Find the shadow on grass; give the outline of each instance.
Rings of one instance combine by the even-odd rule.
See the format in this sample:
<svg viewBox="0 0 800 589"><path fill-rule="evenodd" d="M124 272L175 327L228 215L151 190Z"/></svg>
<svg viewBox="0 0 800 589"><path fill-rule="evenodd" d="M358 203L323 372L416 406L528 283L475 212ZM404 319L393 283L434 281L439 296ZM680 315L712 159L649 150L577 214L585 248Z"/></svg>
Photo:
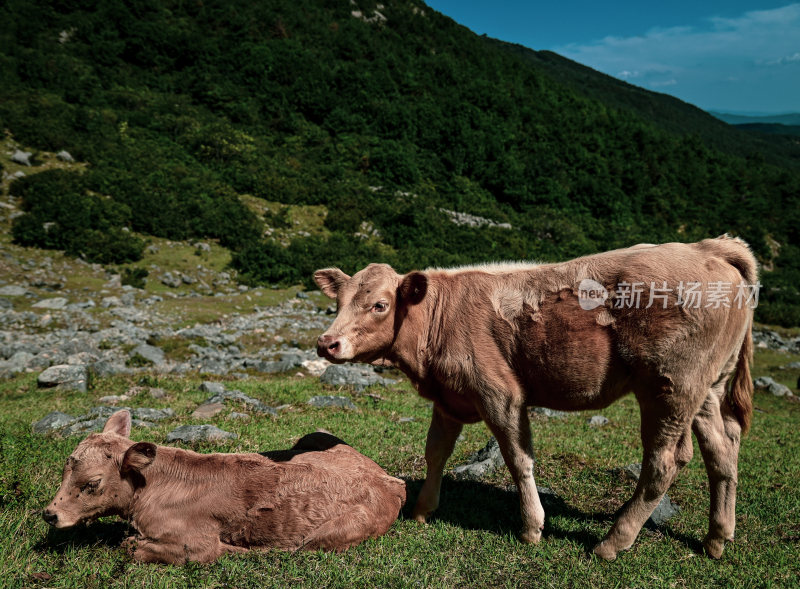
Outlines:
<svg viewBox="0 0 800 589"><path fill-rule="evenodd" d="M33 546L38 551L61 554L71 547L104 546L111 548L119 547L123 540L135 532L126 521L96 521L90 524L68 529L61 529L49 528L46 537Z"/></svg>
<svg viewBox="0 0 800 589"><path fill-rule="evenodd" d="M441 521L469 530L481 530L500 535L517 534L521 528L518 492L514 489L506 489L479 481L457 480L447 476L443 479L440 505L431 518L432 521ZM621 511L587 513L571 506L555 494L539 493L546 515L543 533L545 538L565 539L581 545L588 554L602 538L588 530L568 530L553 523L554 518L558 516L579 522L591 521L606 524L609 529ZM648 522L644 529L659 532L683 544L695 553L703 554L703 546L699 539L675 531L669 526L656 526ZM403 517L411 520L414 505L424 480L407 480L408 499L403 509Z"/></svg>

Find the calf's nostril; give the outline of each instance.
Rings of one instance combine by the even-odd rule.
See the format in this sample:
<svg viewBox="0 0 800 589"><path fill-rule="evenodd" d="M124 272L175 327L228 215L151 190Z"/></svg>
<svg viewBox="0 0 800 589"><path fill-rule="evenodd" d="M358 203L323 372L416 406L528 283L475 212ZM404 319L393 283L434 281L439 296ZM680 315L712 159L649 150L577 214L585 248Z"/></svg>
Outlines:
<svg viewBox="0 0 800 589"><path fill-rule="evenodd" d="M42 515L44 521L53 526L58 520L58 515L47 510L43 510Z"/></svg>
<svg viewBox="0 0 800 589"><path fill-rule="evenodd" d="M338 349L340 345L339 341L334 341L328 345L327 349L332 352Z"/></svg>

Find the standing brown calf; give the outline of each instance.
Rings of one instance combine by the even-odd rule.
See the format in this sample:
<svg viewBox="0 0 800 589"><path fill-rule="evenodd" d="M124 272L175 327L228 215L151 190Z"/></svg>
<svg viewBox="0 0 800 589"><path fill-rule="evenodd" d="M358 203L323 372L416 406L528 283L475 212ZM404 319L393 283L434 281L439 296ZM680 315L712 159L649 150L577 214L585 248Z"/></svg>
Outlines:
<svg viewBox="0 0 800 589"><path fill-rule="evenodd" d="M381 467L334 436L319 432L303 436L291 450L268 453L274 460L260 454L205 454L129 440L131 415L124 410L111 415L102 433L89 435L67 459L60 490L43 513L44 520L58 528L65 528L106 515L118 515L129 520L138 533L124 542L134 559L145 562L183 563L189 561L210 562L227 552L244 552L252 548L343 550L368 538L383 535L394 522L405 499L405 482L387 475Z"/></svg>
<svg viewBox="0 0 800 589"><path fill-rule="evenodd" d="M605 537L593 551L608 560L631 546L645 522L692 453L691 431L698 439L710 482L711 502L709 531L703 543L708 554L717 559L734 535L738 453L741 433L748 428L752 411L752 385L749 372L753 294L757 295L757 263L743 241L725 236L692 244L641 245L556 264L506 264L398 274L388 265L372 264L351 277L336 269L318 270L314 278L325 294L338 300L338 317L318 342L318 353L332 361L391 362L405 372L421 395L435 402L425 453L428 471L413 514L421 522L438 506L443 469L464 423L484 420L497 438L506 463L520 491L524 542L539 542L545 515L534 482L528 405L564 410L599 409L632 391L640 405L643 472L633 496Z"/></svg>

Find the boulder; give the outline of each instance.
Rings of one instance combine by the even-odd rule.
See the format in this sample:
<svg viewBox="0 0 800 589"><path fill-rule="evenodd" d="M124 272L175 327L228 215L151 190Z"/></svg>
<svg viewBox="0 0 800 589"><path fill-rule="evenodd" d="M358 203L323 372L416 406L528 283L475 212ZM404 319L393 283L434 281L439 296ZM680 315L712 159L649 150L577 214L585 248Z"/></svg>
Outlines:
<svg viewBox="0 0 800 589"><path fill-rule="evenodd" d="M568 416L567 412L560 411L542 407L535 407L533 410L534 413L541 416L549 418L564 418Z"/></svg>
<svg viewBox="0 0 800 589"><path fill-rule="evenodd" d="M766 376L762 376L754 379L754 386L756 390L758 390L771 393L772 395L780 397L785 396L789 397L793 396L792 391L786 386L775 381L770 377Z"/></svg>
<svg viewBox="0 0 800 589"><path fill-rule="evenodd" d="M600 415L594 415L587 420L587 424L592 427L601 427L606 425L609 423L609 419L604 416Z"/></svg>
<svg viewBox="0 0 800 589"><path fill-rule="evenodd" d="M378 385L388 386L397 382L397 381L381 377L377 374L371 366L365 365L348 365L330 364L320 378L320 382L333 386L350 386L360 391L369 386Z"/></svg>
<svg viewBox="0 0 800 589"><path fill-rule="evenodd" d="M174 430L167 435L166 441L169 442L181 441L189 443L204 441L217 441L227 439L234 439L238 438L237 434L225 431L213 425L207 424L202 425L184 425Z"/></svg>
<svg viewBox="0 0 800 589"><path fill-rule="evenodd" d="M160 348L147 344L140 344L131 351L129 355L131 359L138 357L151 364L158 366L165 363L165 354Z"/></svg>
<svg viewBox="0 0 800 589"><path fill-rule="evenodd" d="M46 388L53 387L57 387L65 389L77 390L85 392L87 389L87 368L82 365L67 365L63 364L49 367L39 375L37 382L39 387Z"/></svg>
<svg viewBox="0 0 800 589"><path fill-rule="evenodd" d="M61 297L56 297L52 298L46 299L41 300L31 306L35 308L53 310L57 310L64 309L68 303L68 299Z"/></svg>
<svg viewBox="0 0 800 589"><path fill-rule="evenodd" d="M325 395L313 396L307 403L313 407L324 408L336 407L353 410L358 408L348 397Z"/></svg>
<svg viewBox="0 0 800 589"><path fill-rule="evenodd" d="M18 164L27 166L31 166L32 164L30 160L31 156L33 155L32 152L28 152L17 149L11 156L11 161Z"/></svg>
<svg viewBox="0 0 800 589"><path fill-rule="evenodd" d="M7 285L0 288L0 296L13 296L11 297L24 296L29 290L25 287L17 285Z"/></svg>
<svg viewBox="0 0 800 589"><path fill-rule="evenodd" d="M480 479L505 464L498 444L495 438L492 436L486 446L468 458L467 463L457 466L453 470L453 475L458 479L468 479L475 480Z"/></svg>
<svg viewBox="0 0 800 589"><path fill-rule="evenodd" d="M192 418L197 419L208 419L217 415L224 410L224 405L221 403L205 403L198 407L191 415Z"/></svg>
<svg viewBox="0 0 800 589"><path fill-rule="evenodd" d="M52 411L43 418L32 425L32 432L39 434L45 434L57 431L68 425L69 423L74 422L76 418L67 414L57 411Z"/></svg>

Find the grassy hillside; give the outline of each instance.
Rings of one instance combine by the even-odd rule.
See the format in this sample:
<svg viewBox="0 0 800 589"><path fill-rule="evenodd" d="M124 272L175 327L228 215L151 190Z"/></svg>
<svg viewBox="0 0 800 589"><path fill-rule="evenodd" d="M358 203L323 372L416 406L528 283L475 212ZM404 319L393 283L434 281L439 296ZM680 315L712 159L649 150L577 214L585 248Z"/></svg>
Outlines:
<svg viewBox="0 0 800 589"><path fill-rule="evenodd" d="M386 261L401 269L507 258L559 259L643 241L693 240L727 231L745 237L771 272L765 275L761 321L800 325L800 175L796 169L796 150L769 151L761 141L741 134L685 105L674 109L645 91L600 84L598 75L555 56L520 54L476 35L417 1L300 0L296 2L221 0L190 3L169 0L76 2L9 0L0 9L0 126L25 150L68 151L86 169L69 171L50 170L11 182L10 198L24 210L12 227L17 244L56 248L102 263L133 264L142 254L141 236L181 239L212 238L233 251L233 265L247 282L307 282L314 268L334 263L350 271L370 261ZM312 230L295 230L289 207L317 207ZM474 226L455 223L451 210L487 220ZM260 200L282 206L252 206Z"/></svg>

